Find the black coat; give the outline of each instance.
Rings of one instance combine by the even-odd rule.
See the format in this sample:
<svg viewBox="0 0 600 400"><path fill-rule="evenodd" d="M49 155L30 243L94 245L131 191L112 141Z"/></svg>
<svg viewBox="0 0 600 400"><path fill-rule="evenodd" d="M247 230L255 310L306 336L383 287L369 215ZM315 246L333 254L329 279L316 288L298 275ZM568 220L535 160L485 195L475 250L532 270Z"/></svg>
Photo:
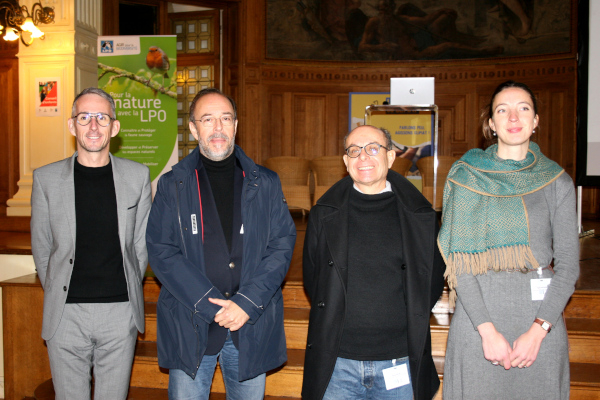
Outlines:
<svg viewBox="0 0 600 400"><path fill-rule="evenodd" d="M311 308L305 360L302 394L304 400L321 400L324 394L333 372L339 349L345 317L347 276L347 247L348 229L359 229L359 227L348 227L347 215L349 191L353 190L353 182L349 176L338 182L324 194L310 212L304 245L303 260L304 286L311 300ZM436 215L430 204L407 179L393 171L389 171L387 177L397 198L403 240L398 239L406 263L398 267L402 270L407 309L408 345L411 376L415 400L434 398L440 384L431 353L430 312L441 294L444 286L444 264L436 243L438 228ZM382 226L382 235L387 233Z"/></svg>

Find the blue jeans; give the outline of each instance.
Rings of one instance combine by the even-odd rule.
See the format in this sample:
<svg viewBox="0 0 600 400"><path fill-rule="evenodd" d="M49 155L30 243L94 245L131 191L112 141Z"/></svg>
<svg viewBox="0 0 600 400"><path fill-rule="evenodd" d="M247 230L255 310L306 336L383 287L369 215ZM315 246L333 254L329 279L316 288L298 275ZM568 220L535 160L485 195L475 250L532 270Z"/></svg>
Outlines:
<svg viewBox="0 0 600 400"><path fill-rule="evenodd" d="M326 391L323 400L352 400L356 399L367 400L412 400L413 396L412 383L389 390L387 390L382 370L395 366L406 364L410 380L410 370L407 357L394 360L378 361L357 361L338 357L335 366L333 374L330 380Z"/></svg>
<svg viewBox="0 0 600 400"><path fill-rule="evenodd" d="M238 364L239 352L234 345L229 333L227 338L220 352L216 355L209 356L205 355L202 359L198 370L195 379L193 379L183 371L178 369L170 369L169 374L169 380L168 395L170 400L208 400L213 377L216 367L217 358L218 359L222 373L226 391L226 400L261 400L264 398L266 374L264 373L254 378L240 382L238 380Z"/></svg>

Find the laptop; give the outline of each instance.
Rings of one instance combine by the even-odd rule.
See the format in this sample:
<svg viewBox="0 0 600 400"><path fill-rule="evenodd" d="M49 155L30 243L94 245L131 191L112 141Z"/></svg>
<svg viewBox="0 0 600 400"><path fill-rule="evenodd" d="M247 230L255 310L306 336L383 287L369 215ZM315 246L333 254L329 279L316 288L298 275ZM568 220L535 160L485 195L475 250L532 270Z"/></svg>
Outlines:
<svg viewBox="0 0 600 400"><path fill-rule="evenodd" d="M391 78L390 87L391 91L390 105L435 105L434 94L435 77L411 77L409 78Z"/></svg>

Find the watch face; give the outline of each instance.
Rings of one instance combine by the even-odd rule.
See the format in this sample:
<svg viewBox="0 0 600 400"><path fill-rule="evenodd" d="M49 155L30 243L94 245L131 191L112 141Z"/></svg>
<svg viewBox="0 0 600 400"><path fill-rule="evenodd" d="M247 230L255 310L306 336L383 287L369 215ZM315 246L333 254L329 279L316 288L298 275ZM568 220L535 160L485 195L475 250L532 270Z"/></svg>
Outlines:
<svg viewBox="0 0 600 400"><path fill-rule="evenodd" d="M548 322L545 322L541 325L544 330L548 331L548 330L550 326Z"/></svg>

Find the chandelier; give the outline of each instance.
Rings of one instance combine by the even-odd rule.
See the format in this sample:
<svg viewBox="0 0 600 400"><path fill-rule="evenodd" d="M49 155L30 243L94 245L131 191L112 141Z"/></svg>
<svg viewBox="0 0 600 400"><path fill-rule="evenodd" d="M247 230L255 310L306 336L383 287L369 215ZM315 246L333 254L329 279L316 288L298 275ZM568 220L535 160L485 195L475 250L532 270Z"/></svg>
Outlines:
<svg viewBox="0 0 600 400"><path fill-rule="evenodd" d="M30 46L35 38L45 39L44 33L38 27L39 23L48 24L54 22L55 13L53 7L44 7L41 3L37 2L31 7L31 14L26 5L20 6L17 1L13 2L5 0L0 2L0 33L6 41L13 41L20 38L22 43L26 46ZM29 39L24 39L24 34Z"/></svg>

